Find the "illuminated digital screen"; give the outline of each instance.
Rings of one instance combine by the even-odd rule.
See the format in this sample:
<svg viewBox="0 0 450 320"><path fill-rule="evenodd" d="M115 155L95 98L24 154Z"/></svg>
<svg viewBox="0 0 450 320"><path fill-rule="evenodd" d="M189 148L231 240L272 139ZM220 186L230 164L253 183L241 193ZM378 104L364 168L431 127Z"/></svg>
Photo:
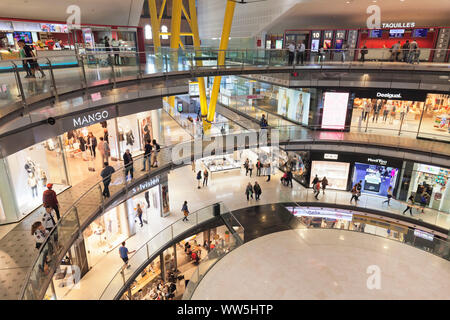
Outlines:
<svg viewBox="0 0 450 320"><path fill-rule="evenodd" d="M311 51L314 52L318 52L319 46L319 40L317 39L313 39L311 43Z"/></svg>
<svg viewBox="0 0 450 320"><path fill-rule="evenodd" d="M340 130L344 129L346 120L348 100L349 98L349 93L335 92L326 92L324 95L324 100L322 122L321 127L324 129L335 129Z"/></svg>

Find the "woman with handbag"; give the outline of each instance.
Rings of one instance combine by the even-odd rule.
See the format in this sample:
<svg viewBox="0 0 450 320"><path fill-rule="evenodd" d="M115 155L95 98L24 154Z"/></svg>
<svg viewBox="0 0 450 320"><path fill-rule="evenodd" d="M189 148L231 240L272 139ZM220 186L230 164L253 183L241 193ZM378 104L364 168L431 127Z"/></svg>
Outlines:
<svg viewBox="0 0 450 320"><path fill-rule="evenodd" d="M187 200L186 202L185 200L181 210L183 212L184 216L185 217L181 220L184 221L188 221L187 216L188 218L189 212L187 204Z"/></svg>

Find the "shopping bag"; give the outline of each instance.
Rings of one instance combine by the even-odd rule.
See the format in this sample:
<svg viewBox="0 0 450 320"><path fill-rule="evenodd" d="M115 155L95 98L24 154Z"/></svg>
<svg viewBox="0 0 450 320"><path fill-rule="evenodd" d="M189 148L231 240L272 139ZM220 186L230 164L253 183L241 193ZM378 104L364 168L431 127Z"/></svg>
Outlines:
<svg viewBox="0 0 450 320"><path fill-rule="evenodd" d="M117 162L119 160L115 157L111 157L111 161Z"/></svg>

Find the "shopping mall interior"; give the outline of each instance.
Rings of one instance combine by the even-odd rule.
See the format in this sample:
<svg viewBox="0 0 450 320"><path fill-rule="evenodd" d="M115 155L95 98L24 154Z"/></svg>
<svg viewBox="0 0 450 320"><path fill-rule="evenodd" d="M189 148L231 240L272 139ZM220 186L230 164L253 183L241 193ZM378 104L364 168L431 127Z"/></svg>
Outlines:
<svg viewBox="0 0 450 320"><path fill-rule="evenodd" d="M219 300L450 300L450 5L447 1L391 0L247 0L70 0L0 1L0 300L173 300L191 303Z"/></svg>

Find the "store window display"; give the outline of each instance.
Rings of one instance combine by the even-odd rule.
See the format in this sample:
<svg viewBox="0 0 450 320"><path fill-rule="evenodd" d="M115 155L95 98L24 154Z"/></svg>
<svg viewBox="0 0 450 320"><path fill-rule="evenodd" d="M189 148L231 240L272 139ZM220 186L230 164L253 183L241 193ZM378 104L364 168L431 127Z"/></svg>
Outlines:
<svg viewBox="0 0 450 320"><path fill-rule="evenodd" d="M308 152L287 152L280 150L279 157L279 168L284 171L290 169L293 175L293 178L300 182L303 186L308 187L307 176L308 176L309 168L310 157Z"/></svg>
<svg viewBox="0 0 450 320"><path fill-rule="evenodd" d="M12 182L14 188L15 198L19 212L22 216L28 214L42 204L42 195L46 188L47 182L51 182L56 193L59 193L69 187L66 170L59 139L55 138L40 143L11 155L7 157L7 163L11 177L13 177Z"/></svg>
<svg viewBox="0 0 450 320"><path fill-rule="evenodd" d="M411 179L411 183L407 194L413 194L415 203L419 203L423 202L424 206L438 210L448 212L450 211L450 189L449 185L450 173L450 169L433 166L419 163L414 163Z"/></svg>
<svg viewBox="0 0 450 320"><path fill-rule="evenodd" d="M327 189L346 190L347 188L347 184L349 172L350 163L343 162L323 161L312 161L311 169L310 182L310 186L316 174L321 180L325 175L329 183Z"/></svg>
<svg viewBox="0 0 450 320"><path fill-rule="evenodd" d="M90 266L94 265L104 256L109 252L113 250L130 236L130 231L128 223L128 219L124 205L120 205L108 211L94 221L84 230L83 235L85 242Z"/></svg>
<svg viewBox="0 0 450 320"><path fill-rule="evenodd" d="M419 133L418 137L435 137L441 140L450 141L450 110L449 106L450 100L450 95L446 94L428 94L425 104L424 110L420 126Z"/></svg>
<svg viewBox="0 0 450 320"><path fill-rule="evenodd" d="M161 217L161 204L159 190L160 186L157 185L133 197L126 202L129 218L129 226L131 234L135 234L141 230L140 224L140 220L138 216L138 206L141 208L142 212L141 218L143 222L143 227L150 221L160 221L152 218L153 217Z"/></svg>

